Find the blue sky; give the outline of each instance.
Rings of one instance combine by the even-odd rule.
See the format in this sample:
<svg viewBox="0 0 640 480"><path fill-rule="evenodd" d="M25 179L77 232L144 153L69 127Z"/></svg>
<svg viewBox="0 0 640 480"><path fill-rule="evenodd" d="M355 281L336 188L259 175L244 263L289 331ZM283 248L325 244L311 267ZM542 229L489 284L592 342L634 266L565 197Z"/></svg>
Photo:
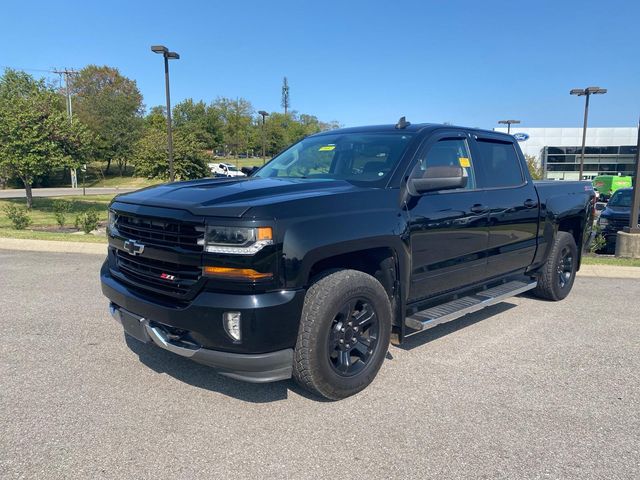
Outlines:
<svg viewBox="0 0 640 480"><path fill-rule="evenodd" d="M359 0L287 1L189 1L175 2L130 0L102 2L8 2L3 5L0 65L43 70L59 67L81 68L90 63L116 66L124 74L136 80L148 107L164 103L162 59L149 51L150 44L162 43L181 54L181 60L171 62L172 101L191 97L210 101L219 96L248 98L256 109L279 110L282 76L290 80L292 109L318 116L322 120L337 120L346 126L394 122L403 114L412 122L446 122L492 129L500 118L522 119L522 126L582 126L583 99L569 96L569 89L594 85L609 89L609 94L593 98L590 114L591 126L635 126L640 112L640 55L637 32L640 27L640 1L589 1L363 1Z"/></svg>

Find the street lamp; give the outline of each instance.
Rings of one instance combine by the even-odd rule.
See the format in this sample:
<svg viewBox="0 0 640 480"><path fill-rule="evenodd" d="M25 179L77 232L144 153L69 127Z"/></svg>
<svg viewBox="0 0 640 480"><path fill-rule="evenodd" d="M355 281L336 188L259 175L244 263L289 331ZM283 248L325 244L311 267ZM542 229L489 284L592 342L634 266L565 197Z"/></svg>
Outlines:
<svg viewBox="0 0 640 480"><path fill-rule="evenodd" d="M499 123L497 124L504 124L508 125L508 132L506 133L510 134L510 128L512 124L518 124L522 123L518 120L501 120L497 122Z"/></svg>
<svg viewBox="0 0 640 480"><path fill-rule="evenodd" d="M169 174L171 183L175 180L173 160L172 124L171 117L170 92L169 81L169 74L168 59L179 59L180 57L178 53L169 51L167 47L160 45L151 46L151 50L155 53L162 54L164 58L165 76L166 98L167 120L168 150Z"/></svg>
<svg viewBox="0 0 640 480"><path fill-rule="evenodd" d="M265 120L266 116L269 116L269 113L263 110L257 112L262 116L262 148L263 166L266 161L265 146L266 142L265 129Z"/></svg>
<svg viewBox="0 0 640 480"><path fill-rule="evenodd" d="M606 94L608 90L598 87L588 87L584 89L573 89L570 91L570 95L582 96L586 96L585 104L584 119L583 130L582 147L581 152L580 163L579 180L583 179L584 160L586 137L587 123L588 115L589 99L590 95L595 94Z"/></svg>

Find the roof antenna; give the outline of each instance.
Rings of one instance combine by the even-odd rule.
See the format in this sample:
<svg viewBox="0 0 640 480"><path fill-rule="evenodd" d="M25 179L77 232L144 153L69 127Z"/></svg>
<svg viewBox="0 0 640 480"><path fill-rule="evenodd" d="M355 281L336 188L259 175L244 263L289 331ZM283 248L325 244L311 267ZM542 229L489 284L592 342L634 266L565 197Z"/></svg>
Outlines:
<svg viewBox="0 0 640 480"><path fill-rule="evenodd" d="M409 126L411 123L406 121L406 117L404 116L402 116L399 120L395 126L396 129L403 129Z"/></svg>

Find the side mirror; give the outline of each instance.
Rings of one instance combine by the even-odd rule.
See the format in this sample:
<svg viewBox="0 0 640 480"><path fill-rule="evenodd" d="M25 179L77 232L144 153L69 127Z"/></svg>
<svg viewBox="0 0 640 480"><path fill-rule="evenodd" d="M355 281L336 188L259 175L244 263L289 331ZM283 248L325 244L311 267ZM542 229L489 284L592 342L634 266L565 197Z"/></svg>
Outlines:
<svg viewBox="0 0 640 480"><path fill-rule="evenodd" d="M467 183L468 177L464 175L464 171L461 167L451 166L437 166L435 167L427 167L424 172L422 177L410 179L408 185L410 193L419 195L427 192L462 188L466 187Z"/></svg>

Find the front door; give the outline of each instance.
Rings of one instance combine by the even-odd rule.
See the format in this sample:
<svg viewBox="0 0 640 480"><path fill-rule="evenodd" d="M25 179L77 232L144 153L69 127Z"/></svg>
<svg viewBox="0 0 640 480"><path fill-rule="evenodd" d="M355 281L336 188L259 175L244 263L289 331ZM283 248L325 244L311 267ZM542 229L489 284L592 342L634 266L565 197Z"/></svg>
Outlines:
<svg viewBox="0 0 640 480"><path fill-rule="evenodd" d="M477 189L475 164L470 152L467 134L459 131L430 137L419 151L410 178L423 176L426 167L447 166L462 166L467 177L467 184L465 188L428 193L409 199L407 206L409 218L412 270L409 301L416 301L479 281L485 276L486 250L488 242L488 212L484 192Z"/></svg>

